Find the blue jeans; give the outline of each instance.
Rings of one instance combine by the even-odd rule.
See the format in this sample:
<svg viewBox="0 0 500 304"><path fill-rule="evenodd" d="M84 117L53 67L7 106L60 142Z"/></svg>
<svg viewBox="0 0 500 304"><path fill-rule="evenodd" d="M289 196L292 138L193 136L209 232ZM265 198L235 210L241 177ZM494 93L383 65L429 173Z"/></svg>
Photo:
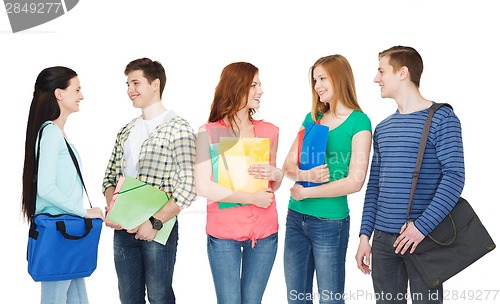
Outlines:
<svg viewBox="0 0 500 304"><path fill-rule="evenodd" d="M114 255L115 267L118 279L118 286L121 303L126 304L134 304L145 303L145 296L146 290L149 303L154 304L171 304L175 303L175 297L172 286L173 273L176 257L178 237L178 220L174 226L165 246L154 241L150 242L135 239L135 234L130 234L123 230L115 230L114 237Z"/></svg>
<svg viewBox="0 0 500 304"><path fill-rule="evenodd" d="M86 287L84 278L77 279L60 281L47 281L41 282L41 304L88 304L89 302L87 296Z"/></svg>
<svg viewBox="0 0 500 304"><path fill-rule="evenodd" d="M350 219L336 220L324 219L299 213L289 209L287 214L284 253L284 261L285 279L287 287L287 295L288 303L303 303L312 304L314 300L319 299L319 303L344 303L345 271L346 254L349 236ZM312 289L314 272L316 272L316 277L318 288L318 293L313 293Z"/></svg>
<svg viewBox="0 0 500 304"><path fill-rule="evenodd" d="M416 304L433 303L443 303L443 289L442 285L433 289L427 287L408 256L409 252L405 253L405 255L395 254L393 244L399 234L388 233L375 230L372 243L372 277L376 299L378 304L393 303L407 303L407 299L412 299L412 303ZM407 294L408 280L410 285L410 294Z"/></svg>
<svg viewBox="0 0 500 304"><path fill-rule="evenodd" d="M240 241L220 239L207 235L207 248L209 261L215 287L218 304L260 304L274 263L277 251L278 235L275 233L266 238L257 240L253 249L251 246L252 240Z"/></svg>

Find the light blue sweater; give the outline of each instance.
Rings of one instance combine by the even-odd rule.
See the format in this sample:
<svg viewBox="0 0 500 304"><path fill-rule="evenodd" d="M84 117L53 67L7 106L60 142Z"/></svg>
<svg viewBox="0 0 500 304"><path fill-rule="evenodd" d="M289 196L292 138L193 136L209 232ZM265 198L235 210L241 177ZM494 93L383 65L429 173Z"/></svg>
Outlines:
<svg viewBox="0 0 500 304"><path fill-rule="evenodd" d="M47 122L42 125L48 124L44 129L41 137L37 186L36 209L35 214L48 213L54 215L68 213L83 217L87 212L83 207L83 187L64 140L64 135L58 126L51 122ZM79 155L74 146L70 144L79 162L80 163ZM35 154L37 149L38 140L35 146Z"/></svg>

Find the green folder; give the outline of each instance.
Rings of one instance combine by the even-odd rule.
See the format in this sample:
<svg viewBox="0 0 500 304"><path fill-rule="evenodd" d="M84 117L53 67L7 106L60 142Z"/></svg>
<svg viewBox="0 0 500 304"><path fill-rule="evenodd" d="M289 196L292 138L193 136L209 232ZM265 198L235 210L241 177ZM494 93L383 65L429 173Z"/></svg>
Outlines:
<svg viewBox="0 0 500 304"><path fill-rule="evenodd" d="M212 165L214 180L217 184L218 182L219 158L220 157L219 152L219 145L218 143L216 144L210 144L210 149ZM237 207L242 206L246 206L245 204L239 203L229 202L225 202L219 201L218 204L219 208L222 209Z"/></svg>
<svg viewBox="0 0 500 304"><path fill-rule="evenodd" d="M137 227L145 222L165 205L170 198L168 194L157 188L131 177L121 178L116 188L106 219L121 226L126 229L132 229ZM165 244L177 218L173 217L172 219L163 224L163 228L158 231L154 241Z"/></svg>
<svg viewBox="0 0 500 304"><path fill-rule="evenodd" d="M157 233L154 240L155 241L163 245L165 245L174 226L178 216L174 216L173 218L163 224L163 226Z"/></svg>

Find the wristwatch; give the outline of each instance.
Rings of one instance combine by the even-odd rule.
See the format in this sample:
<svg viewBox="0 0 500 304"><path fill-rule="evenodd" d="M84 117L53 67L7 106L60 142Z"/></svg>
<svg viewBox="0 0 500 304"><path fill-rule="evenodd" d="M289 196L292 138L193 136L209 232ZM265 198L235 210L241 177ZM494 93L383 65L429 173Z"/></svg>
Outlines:
<svg viewBox="0 0 500 304"><path fill-rule="evenodd" d="M163 225L162 221L155 218L156 217L151 216L149 219L152 225L153 229L158 230L160 230L163 226Z"/></svg>

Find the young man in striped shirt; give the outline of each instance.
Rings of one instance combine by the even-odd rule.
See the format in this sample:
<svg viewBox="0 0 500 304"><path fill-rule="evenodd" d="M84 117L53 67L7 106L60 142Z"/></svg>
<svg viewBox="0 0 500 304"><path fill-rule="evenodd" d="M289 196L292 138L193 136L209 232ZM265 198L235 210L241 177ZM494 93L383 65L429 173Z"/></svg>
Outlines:
<svg viewBox="0 0 500 304"><path fill-rule="evenodd" d="M428 111L433 102L422 97L419 91L420 76L423 70L423 62L418 52L410 47L396 46L380 53L378 72L374 80L381 87L381 97L394 99L398 107L397 111L385 119L376 127L373 137L374 151L365 199L360 235L360 242L356 256L358 267L365 274L372 273L372 277L377 303L406 303L408 280L410 284L412 303L443 303L443 289L442 285L434 289L427 288L419 274L409 259L408 254L412 254L418 245L454 207L462 191L465 179L463 149L460 121L449 107L442 107L434 114L417 186L409 225L405 224L413 173L415 166L421 134ZM368 241L373 233L372 246Z"/></svg>

